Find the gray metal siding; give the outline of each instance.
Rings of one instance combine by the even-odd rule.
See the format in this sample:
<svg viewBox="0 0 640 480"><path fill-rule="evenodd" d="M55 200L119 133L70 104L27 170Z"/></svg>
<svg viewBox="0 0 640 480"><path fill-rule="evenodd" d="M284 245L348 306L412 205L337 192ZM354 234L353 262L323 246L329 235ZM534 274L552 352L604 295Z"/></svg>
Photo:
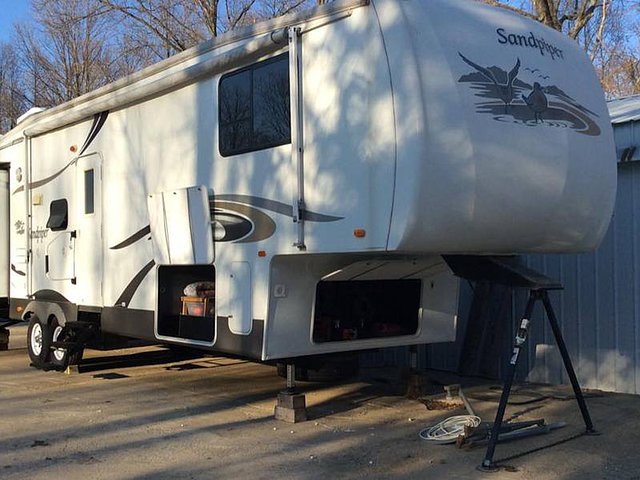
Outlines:
<svg viewBox="0 0 640 480"><path fill-rule="evenodd" d="M551 292L550 296L579 379L584 387L620 392L640 394L640 235L640 161L619 165L619 181L615 212L612 222L600 248L594 253L575 255L532 255L522 258L526 265L560 281L565 287L563 291ZM533 315L526 354L520 358L519 377L542 383L569 383L548 322L543 316L542 305L537 305ZM461 330L456 344L425 347L425 365L430 368L456 371L460 350L460 338L464 333L464 312L461 308ZM527 297L527 291L517 291L514 295L511 328L496 332L502 339L501 344L508 345L513 339L513 327L523 313ZM505 352L496 352L503 365L506 361ZM465 291L463 297L471 293Z"/></svg>
<svg viewBox="0 0 640 480"><path fill-rule="evenodd" d="M637 146L640 138L638 129L639 129L640 120L636 120L616 125L614 127L614 141L617 149L623 149L628 147Z"/></svg>
<svg viewBox="0 0 640 480"><path fill-rule="evenodd" d="M640 239L638 235L640 226L640 184L640 164L634 162L619 166L617 201L613 220L601 246L595 253L569 256L526 256L526 264L560 280L566 289L551 296L562 326L563 333L579 378L585 387L628 393L640 394ZM536 324L544 324L544 328L536 327L531 336L527 360L533 369L530 379L549 383L568 382L554 349L548 349L536 358L536 345L554 345L546 324L537 312L533 319ZM523 295L519 294L516 301L522 310Z"/></svg>

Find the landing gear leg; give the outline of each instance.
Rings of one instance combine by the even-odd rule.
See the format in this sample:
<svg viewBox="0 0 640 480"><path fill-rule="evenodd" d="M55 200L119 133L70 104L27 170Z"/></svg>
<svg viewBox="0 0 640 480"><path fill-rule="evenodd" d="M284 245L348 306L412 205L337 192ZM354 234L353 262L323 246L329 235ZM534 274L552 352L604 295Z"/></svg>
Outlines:
<svg viewBox="0 0 640 480"><path fill-rule="evenodd" d="M305 395L299 392L295 384L295 364L287 362L286 367L287 374L286 389L278 394L277 401L274 414L276 419L290 423L299 423L307 420Z"/></svg>
<svg viewBox="0 0 640 480"><path fill-rule="evenodd" d="M410 367L408 375L406 398L415 399L421 397L424 389L427 383L427 379L424 371L419 370L418 365L418 350L416 345L411 345L409 348L409 359Z"/></svg>

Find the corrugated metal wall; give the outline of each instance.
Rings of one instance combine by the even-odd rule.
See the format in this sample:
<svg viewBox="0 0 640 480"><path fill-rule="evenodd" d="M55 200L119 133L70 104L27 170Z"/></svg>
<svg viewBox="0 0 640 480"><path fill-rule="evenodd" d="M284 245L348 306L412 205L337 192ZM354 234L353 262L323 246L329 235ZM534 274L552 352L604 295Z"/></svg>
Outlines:
<svg viewBox="0 0 640 480"><path fill-rule="evenodd" d="M580 382L585 387L640 395L640 162L619 163L618 192L614 217L601 247L595 253L578 255L535 255L524 257L523 262L530 267L561 281L565 287L564 291L550 294L557 315ZM519 376L536 382L551 383L568 383L551 331L539 305L533 315L527 354L520 358ZM419 347L419 366L450 371L458 371L468 316L473 292L467 284L462 285L457 342ZM526 291L516 291L513 297L512 319L495 332L500 350L493 357L483 359L498 378L506 362L513 336L513 326L523 312L526 301ZM408 355L406 347L365 354L364 363L371 365L407 365ZM624 130L619 147L632 140Z"/></svg>
<svg viewBox="0 0 640 480"><path fill-rule="evenodd" d="M563 333L574 362L579 379L587 387L619 392L640 394L640 236L640 161L619 165L618 192L614 218L601 247L593 254L565 256L530 256L525 259L529 266L561 280L565 287L565 291L552 294L554 306L562 324ZM567 382L557 354L551 346L554 342L545 322L544 328L537 328L532 336L528 359L531 369L530 379L550 383ZM517 310L522 311L524 299L523 295L516 295Z"/></svg>

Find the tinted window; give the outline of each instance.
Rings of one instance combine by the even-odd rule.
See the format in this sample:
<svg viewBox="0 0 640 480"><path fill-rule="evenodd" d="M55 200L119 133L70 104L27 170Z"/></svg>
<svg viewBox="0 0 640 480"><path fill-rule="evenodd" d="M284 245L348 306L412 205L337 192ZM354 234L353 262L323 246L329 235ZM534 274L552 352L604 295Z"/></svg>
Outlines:
<svg viewBox="0 0 640 480"><path fill-rule="evenodd" d="M85 210L85 214L90 214L94 213L94 169L84 171L84 178Z"/></svg>
<svg viewBox="0 0 640 480"><path fill-rule="evenodd" d="M220 82L219 90L220 154L227 156L273 147L291 142L289 83L289 67L288 54L284 54L223 77Z"/></svg>

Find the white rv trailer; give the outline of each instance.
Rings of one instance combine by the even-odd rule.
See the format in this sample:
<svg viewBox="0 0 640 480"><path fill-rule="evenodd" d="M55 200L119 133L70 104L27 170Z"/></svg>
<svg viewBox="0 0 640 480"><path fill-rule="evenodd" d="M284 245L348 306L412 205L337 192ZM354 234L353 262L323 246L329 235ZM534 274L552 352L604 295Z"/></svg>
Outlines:
<svg viewBox="0 0 640 480"><path fill-rule="evenodd" d="M474 255L588 251L599 245L611 218L616 186L614 143L604 98L590 62L579 46L559 33L513 13L464 0L354 0L333 2L302 15L285 17L225 35L70 102L26 118L0 141L0 162L11 164L10 316L30 320L29 343L34 365L46 365L52 337L58 337L64 324L65 339L82 336L73 329L89 325L99 333L239 355L263 361L381 347L451 341L455 334L459 282L443 260L442 254ZM61 348L50 361L60 361L67 352Z"/></svg>
<svg viewBox="0 0 640 480"><path fill-rule="evenodd" d="M0 322L8 319L9 279L9 164L0 164ZM0 141L3 139L0 134Z"/></svg>

